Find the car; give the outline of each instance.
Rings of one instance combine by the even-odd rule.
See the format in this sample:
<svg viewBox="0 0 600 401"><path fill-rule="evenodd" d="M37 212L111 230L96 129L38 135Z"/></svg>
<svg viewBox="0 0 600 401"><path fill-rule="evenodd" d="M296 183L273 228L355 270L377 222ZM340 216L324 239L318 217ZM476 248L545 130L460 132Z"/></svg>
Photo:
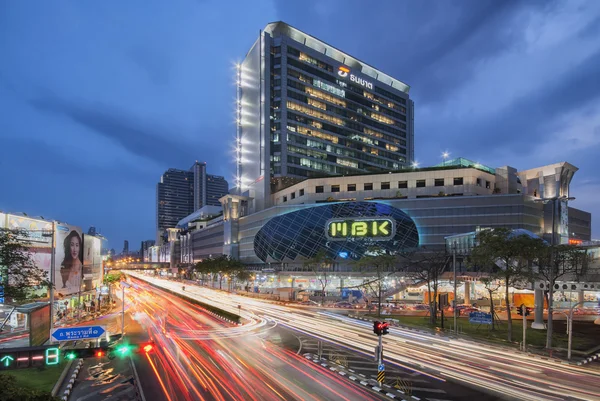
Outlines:
<svg viewBox="0 0 600 401"><path fill-rule="evenodd" d="M339 302L335 304L334 303L334 307L341 308L352 308L353 306L354 305L348 302L344 301L343 302Z"/></svg>

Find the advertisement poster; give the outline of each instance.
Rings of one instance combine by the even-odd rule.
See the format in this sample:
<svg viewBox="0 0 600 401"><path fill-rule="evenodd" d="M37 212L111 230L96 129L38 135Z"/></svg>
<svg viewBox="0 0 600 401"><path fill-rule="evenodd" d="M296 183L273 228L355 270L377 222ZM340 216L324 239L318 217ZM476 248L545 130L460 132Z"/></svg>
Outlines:
<svg viewBox="0 0 600 401"><path fill-rule="evenodd" d="M23 230L25 235L17 237L20 239L29 242L28 246L35 247L51 247L51 236L52 226L52 222L42 220L38 220L26 217L8 214L7 219L7 229ZM43 235L43 231L47 231L47 235Z"/></svg>
<svg viewBox="0 0 600 401"><path fill-rule="evenodd" d="M87 291L95 288L100 284L102 277L102 264L101 249L102 243L101 239L91 235L84 235L83 262L84 268L83 273L83 277L85 288L81 291Z"/></svg>
<svg viewBox="0 0 600 401"><path fill-rule="evenodd" d="M56 290L62 295L73 294L79 292L82 283L83 263L83 252L82 233L81 228L74 226L59 224L56 227L56 264L54 281Z"/></svg>

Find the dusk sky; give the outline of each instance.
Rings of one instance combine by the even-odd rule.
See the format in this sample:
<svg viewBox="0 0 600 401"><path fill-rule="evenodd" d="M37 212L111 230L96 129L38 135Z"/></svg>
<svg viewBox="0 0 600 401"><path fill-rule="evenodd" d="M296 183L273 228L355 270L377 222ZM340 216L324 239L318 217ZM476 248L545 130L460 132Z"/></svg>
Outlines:
<svg viewBox="0 0 600 401"><path fill-rule="evenodd" d="M566 160L580 168L571 185L575 199L570 205L593 213L593 237L600 238L600 1L546 1L469 0L412 1L292 0L212 1L194 0L140 1L2 1L0 7L0 210L40 215L88 228L92 224L108 237L111 246L120 252L125 238L136 251L141 240L155 238L155 189L160 176L168 167L189 168L195 160L207 161L209 173L223 175L233 183L232 142L235 136L234 115L234 63L242 59L266 24L280 19L366 62L411 86L410 95L415 102L415 153L421 167L439 163L443 150L494 167L509 165L521 170Z"/></svg>

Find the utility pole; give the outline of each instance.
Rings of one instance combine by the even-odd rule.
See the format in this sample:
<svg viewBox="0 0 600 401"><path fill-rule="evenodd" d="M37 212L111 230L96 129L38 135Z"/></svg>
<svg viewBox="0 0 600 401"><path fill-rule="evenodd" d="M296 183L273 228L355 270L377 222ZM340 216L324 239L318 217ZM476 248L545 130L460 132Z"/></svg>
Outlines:
<svg viewBox="0 0 600 401"><path fill-rule="evenodd" d="M573 313L575 308L580 305L583 305L583 302L578 302L578 303L572 306L569 313L567 325L568 327L568 360L571 360L572 352L572 331Z"/></svg>
<svg viewBox="0 0 600 401"><path fill-rule="evenodd" d="M49 296L50 300L50 332L49 337L51 343L52 340L52 331L54 327L54 301L55 269L55 255L56 251L55 236L55 221L52 222L51 245L51 254L50 277L50 292Z"/></svg>
<svg viewBox="0 0 600 401"><path fill-rule="evenodd" d="M453 247L453 278L454 282L453 289L454 292L453 297L453 311L454 329L456 335L458 333L457 326L457 287L456 264L456 244L454 244Z"/></svg>
<svg viewBox="0 0 600 401"><path fill-rule="evenodd" d="M526 339L527 323L527 318L526 320L527 313L527 309L525 305L523 304L522 303L521 308L523 316L523 351L527 351Z"/></svg>

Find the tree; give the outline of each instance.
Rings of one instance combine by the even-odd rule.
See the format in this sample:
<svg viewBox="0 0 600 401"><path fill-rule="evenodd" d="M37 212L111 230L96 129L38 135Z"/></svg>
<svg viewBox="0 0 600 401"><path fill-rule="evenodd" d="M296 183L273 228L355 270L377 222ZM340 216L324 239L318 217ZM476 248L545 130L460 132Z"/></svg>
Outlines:
<svg viewBox="0 0 600 401"><path fill-rule="evenodd" d="M49 288L52 284L48 277L48 273L36 266L28 247L30 243L25 238L29 235L25 230L0 229L0 283L4 288L5 298L13 300L20 303L30 297L35 289L43 287Z"/></svg>
<svg viewBox="0 0 600 401"><path fill-rule="evenodd" d="M376 279L362 285L371 287L374 283L376 287L376 295L379 301L378 308L378 316L381 316L383 291L385 283L384 282L385 278L394 273L397 262L397 256L389 253L384 249L376 246L370 246L367 250L362 258L355 262L355 266L362 272L366 271L371 272L376 274Z"/></svg>
<svg viewBox="0 0 600 401"><path fill-rule="evenodd" d="M512 326L510 288L525 281L529 281L532 277L531 262L530 258L531 250L535 245L537 240L526 235L514 235L511 229L504 228L496 228L480 231L477 235L477 243L468 259L470 264L488 273L491 278L502 280L505 288L505 300L507 311L508 342L512 341Z"/></svg>
<svg viewBox="0 0 600 401"><path fill-rule="evenodd" d="M330 257L325 249L320 249L313 257L308 259L304 262L304 266L305 266L311 269L319 281L321 285L322 291L323 296L326 296L326 288L330 281L328 274L331 272L334 264L334 259Z"/></svg>
<svg viewBox="0 0 600 401"><path fill-rule="evenodd" d="M415 253L410 260L410 265L406 267L407 272L413 279L425 281L427 283L429 299L430 317L430 323L435 325L437 318L437 304L439 281L442 274L446 269L450 260L451 256L447 253L445 249L427 249L423 246L419 252Z"/></svg>
<svg viewBox="0 0 600 401"><path fill-rule="evenodd" d="M492 321L492 325L491 330L494 331L496 326L495 313L495 308L493 300L493 295L498 291L502 284L501 281L493 277L487 276L479 278L484 285L485 289L488 291L490 302L490 312Z"/></svg>
<svg viewBox="0 0 600 401"><path fill-rule="evenodd" d="M589 257L586 251L574 245L565 245L549 246L542 240L538 240L530 250L535 256L535 261L537 265L537 278L547 282L549 286L548 297L548 310L547 331L546 348L552 348L553 322L553 306L554 286L558 280L568 275L569 279L577 279L583 275L588 265Z"/></svg>

